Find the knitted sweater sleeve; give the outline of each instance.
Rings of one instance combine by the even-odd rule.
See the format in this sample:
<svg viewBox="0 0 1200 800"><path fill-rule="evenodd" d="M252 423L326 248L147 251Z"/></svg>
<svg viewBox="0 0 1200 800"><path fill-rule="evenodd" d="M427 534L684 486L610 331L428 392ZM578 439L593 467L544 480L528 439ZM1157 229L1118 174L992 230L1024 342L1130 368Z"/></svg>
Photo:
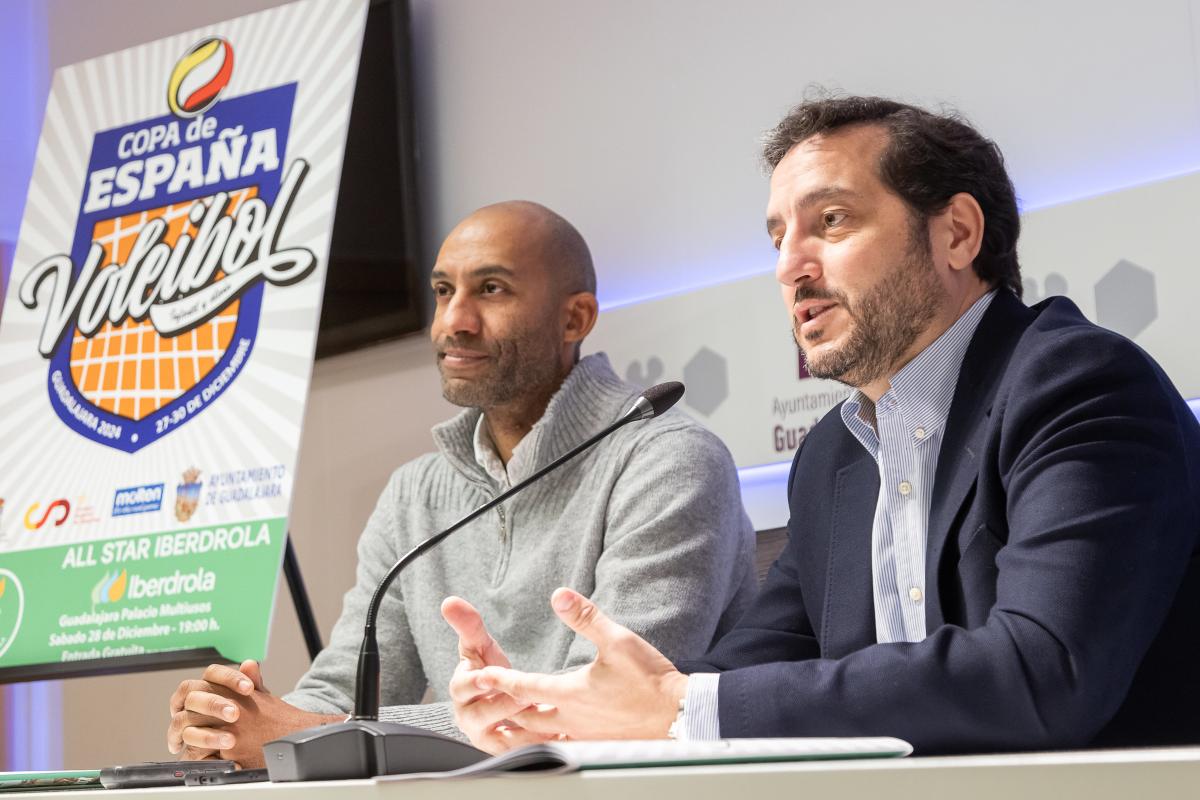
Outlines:
<svg viewBox="0 0 1200 800"><path fill-rule="evenodd" d="M594 582L588 594L613 618L650 641L670 659L693 658L705 653L714 639L728 629L752 599L757 585L753 567L754 531L742 506L736 470L724 445L708 431L676 414L632 440L609 494L604 527L604 547L595 567ZM414 725L466 740L455 724L450 703L382 707L380 718ZM578 636L571 641L564 670L589 663L596 654L590 642Z"/></svg>
<svg viewBox="0 0 1200 800"><path fill-rule="evenodd" d="M407 507L412 464L395 473L382 494L358 542L358 561L355 585L344 595L342 612L332 631L331 639L293 691L282 699L307 711L332 714L352 712L358 655L367 607L378 583L401 554L399 550L405 540L398 510ZM381 695L388 702L417 703L425 690L426 679L408 623L398 583L394 583L382 604L377 621L377 637L384 669Z"/></svg>
<svg viewBox="0 0 1200 800"><path fill-rule="evenodd" d="M727 449L713 434L680 416L665 418L659 426L648 426L633 443L624 466L611 489L605 523L605 546L596 566L591 598L612 618L639 634L672 660L695 657L705 652L716 637L730 627L757 589L753 566L754 531L742 505L736 470ZM590 662L595 654L593 645L581 636L573 639L564 669Z"/></svg>

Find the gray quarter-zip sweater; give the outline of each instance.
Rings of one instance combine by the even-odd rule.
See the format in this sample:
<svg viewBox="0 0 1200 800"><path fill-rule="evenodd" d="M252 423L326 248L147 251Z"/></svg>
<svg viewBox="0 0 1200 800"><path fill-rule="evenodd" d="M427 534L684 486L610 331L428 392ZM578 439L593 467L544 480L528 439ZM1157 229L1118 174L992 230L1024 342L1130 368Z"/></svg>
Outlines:
<svg viewBox="0 0 1200 800"><path fill-rule="evenodd" d="M440 616L440 601L454 593L473 603L517 669L552 673L586 663L594 657L594 647L559 622L548 605L551 592L565 585L593 598L611 617L647 639L673 661L698 656L735 621L755 593L753 529L742 507L736 472L728 451L713 434L675 409L658 418L629 425L497 508L469 524L413 564L395 581L381 607L377 625L381 657L381 719L417 725L460 737L448 701L448 684L458 660L456 635ZM415 544L448 526L504 489L476 460L474 438L480 410L468 409L432 430L438 451L413 460L395 471L359 541L356 585L347 593L330 642L285 700L310 712L345 713L352 710L356 665L366 607L378 582L394 562ZM506 468L513 485L615 420L630 407L640 390L616 377L604 354L582 358L549 403L544 415L518 445ZM435 703L418 704L428 684Z"/></svg>

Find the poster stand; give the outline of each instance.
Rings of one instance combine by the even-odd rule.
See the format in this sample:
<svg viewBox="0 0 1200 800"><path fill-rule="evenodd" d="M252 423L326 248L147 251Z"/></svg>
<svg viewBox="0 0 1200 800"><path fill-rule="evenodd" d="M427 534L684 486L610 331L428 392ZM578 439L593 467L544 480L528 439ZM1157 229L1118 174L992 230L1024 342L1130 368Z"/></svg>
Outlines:
<svg viewBox="0 0 1200 800"><path fill-rule="evenodd" d="M302 576L292 541L292 537L289 532L286 543L283 566L284 572L311 663L324 647Z"/></svg>

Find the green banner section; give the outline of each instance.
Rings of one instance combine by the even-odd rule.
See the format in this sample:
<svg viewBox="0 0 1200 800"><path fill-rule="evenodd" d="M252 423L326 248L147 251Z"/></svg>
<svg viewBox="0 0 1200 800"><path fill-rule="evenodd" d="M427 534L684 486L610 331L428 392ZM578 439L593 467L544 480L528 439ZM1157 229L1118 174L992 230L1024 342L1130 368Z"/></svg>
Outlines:
<svg viewBox="0 0 1200 800"><path fill-rule="evenodd" d="M212 646L229 659L263 658L271 608L286 532L285 517L207 526L190 530L142 535L10 553L0 553L0 667L97 659Z"/></svg>

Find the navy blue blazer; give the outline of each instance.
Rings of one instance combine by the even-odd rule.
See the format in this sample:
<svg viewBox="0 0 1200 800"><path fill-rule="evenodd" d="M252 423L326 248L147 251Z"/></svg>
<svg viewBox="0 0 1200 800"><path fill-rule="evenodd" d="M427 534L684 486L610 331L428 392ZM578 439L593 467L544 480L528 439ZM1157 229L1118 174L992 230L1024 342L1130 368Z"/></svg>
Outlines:
<svg viewBox="0 0 1200 800"><path fill-rule="evenodd" d="M879 481L876 463L846 429L836 408L813 427L794 460L789 481L789 542L770 571L757 602L701 660L678 665L686 672L719 671L720 732L723 737L889 735L907 739L920 754L1200 742L1200 426L1161 369L1133 342L1088 322L1068 299L1055 298L1030 308L1002 289L987 310L965 355L940 452L927 531L926 604L927 639L918 643L875 643L870 546Z"/></svg>

